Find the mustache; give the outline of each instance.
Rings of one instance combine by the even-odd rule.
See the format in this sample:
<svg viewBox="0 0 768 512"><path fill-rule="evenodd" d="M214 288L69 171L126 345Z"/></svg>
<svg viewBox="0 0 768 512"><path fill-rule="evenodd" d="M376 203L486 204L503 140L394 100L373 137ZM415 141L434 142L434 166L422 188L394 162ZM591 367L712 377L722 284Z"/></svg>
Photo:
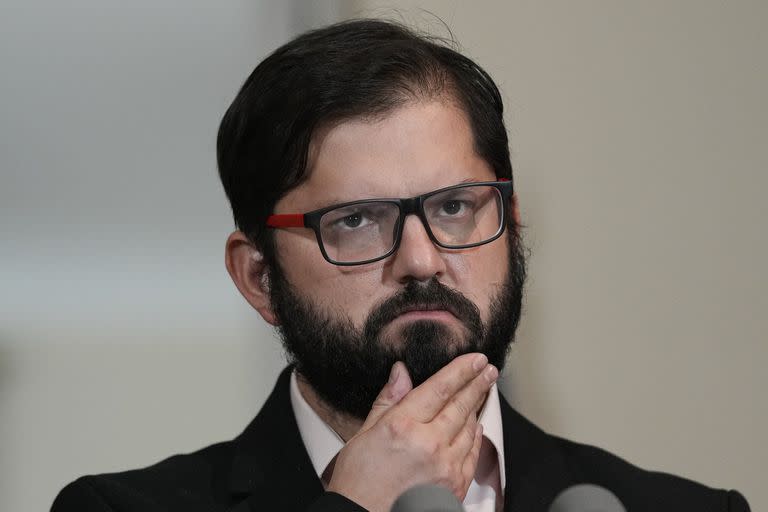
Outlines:
<svg viewBox="0 0 768 512"><path fill-rule="evenodd" d="M449 311L467 327L470 332L482 333L484 329L478 307L461 293L439 282L436 278L432 278L425 285L415 281L409 281L403 289L374 308L367 320L364 329L365 339L374 339L384 327L402 313L413 310L442 309Z"/></svg>

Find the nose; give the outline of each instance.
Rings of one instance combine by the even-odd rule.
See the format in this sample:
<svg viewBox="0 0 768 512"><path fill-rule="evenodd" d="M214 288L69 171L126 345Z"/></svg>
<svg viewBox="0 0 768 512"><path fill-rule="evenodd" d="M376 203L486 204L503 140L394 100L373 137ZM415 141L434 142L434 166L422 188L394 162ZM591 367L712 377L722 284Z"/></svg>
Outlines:
<svg viewBox="0 0 768 512"><path fill-rule="evenodd" d="M442 276L446 270L445 260L439 249L431 240L421 220L415 215L408 215L404 223L401 241L398 249L393 257L392 270L394 278L402 284L412 280L427 281L433 278Z"/></svg>

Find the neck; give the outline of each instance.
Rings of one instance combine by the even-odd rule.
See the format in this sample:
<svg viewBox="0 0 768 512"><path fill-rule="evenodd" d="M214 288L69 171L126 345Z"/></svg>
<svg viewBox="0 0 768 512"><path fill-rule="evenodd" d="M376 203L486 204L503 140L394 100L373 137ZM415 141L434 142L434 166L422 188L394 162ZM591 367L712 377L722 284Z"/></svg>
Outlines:
<svg viewBox="0 0 768 512"><path fill-rule="evenodd" d="M365 421L363 420L338 411L322 400L309 383L300 373L297 373L297 382L300 393L304 399L319 417L335 431L342 439L345 443L359 431Z"/></svg>

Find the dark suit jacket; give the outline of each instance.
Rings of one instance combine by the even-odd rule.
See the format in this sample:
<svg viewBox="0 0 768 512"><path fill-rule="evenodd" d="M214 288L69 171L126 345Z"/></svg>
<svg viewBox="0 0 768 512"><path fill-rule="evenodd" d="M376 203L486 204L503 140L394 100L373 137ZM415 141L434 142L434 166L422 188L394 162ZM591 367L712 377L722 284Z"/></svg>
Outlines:
<svg viewBox="0 0 768 512"><path fill-rule="evenodd" d="M176 455L147 468L119 473L83 477L63 488L52 506L52 512L180 512L215 511L219 512L278 511L338 511L361 512L362 508L338 494L324 492L302 442L290 403L289 386L290 369L286 369L280 376L274 389L260 412L242 434L232 441L216 444L190 454ZM562 489L578 483L592 483L605 487L618 496L629 512L734 511L750 511L747 503L738 492L712 489L691 481L667 474L642 470L598 448L579 444L548 435L520 415L501 396L506 472L505 511L544 512Z"/></svg>

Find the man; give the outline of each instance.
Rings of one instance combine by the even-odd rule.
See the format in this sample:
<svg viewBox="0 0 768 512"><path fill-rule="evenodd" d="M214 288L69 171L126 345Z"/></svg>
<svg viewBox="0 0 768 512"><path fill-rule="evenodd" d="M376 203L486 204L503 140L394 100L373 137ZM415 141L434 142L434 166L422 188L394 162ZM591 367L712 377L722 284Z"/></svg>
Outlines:
<svg viewBox="0 0 768 512"><path fill-rule="evenodd" d="M226 242L226 267L243 296L267 322L279 328L290 362L260 413L238 438L186 455L175 456L145 469L83 478L67 486L55 500L53 511L300 510L387 511L398 496L416 484L429 483L448 488L470 511L546 510L561 490L585 481L610 489L630 511L749 510L739 493L715 490L678 477L641 470L601 450L549 436L518 415L497 392L496 382L518 323L525 272L518 201L514 191L501 99L493 80L475 63L445 45L388 22L358 19L304 34L273 53L256 68L223 118L218 139L218 167L238 228Z"/></svg>

